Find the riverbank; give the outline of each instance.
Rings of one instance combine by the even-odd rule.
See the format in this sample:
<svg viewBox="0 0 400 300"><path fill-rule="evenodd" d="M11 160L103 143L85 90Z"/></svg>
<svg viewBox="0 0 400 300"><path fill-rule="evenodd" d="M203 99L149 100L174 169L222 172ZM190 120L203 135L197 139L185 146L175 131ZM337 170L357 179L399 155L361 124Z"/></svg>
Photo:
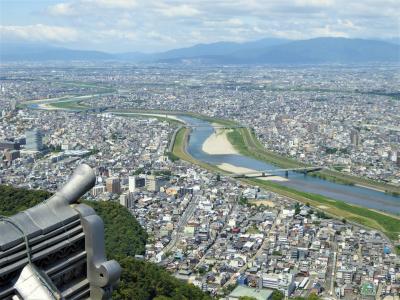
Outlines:
<svg viewBox="0 0 400 300"><path fill-rule="evenodd" d="M257 179L243 180L249 184L255 184L263 188L306 204L307 203L316 208L336 218L348 220L366 227L378 230L384 233L387 237L393 241L397 241L400 233L400 218L383 212L355 205L350 204L323 196L315 194L298 191L288 187L283 186L273 182L263 181Z"/></svg>
<svg viewBox="0 0 400 300"><path fill-rule="evenodd" d="M240 154L270 163L283 168L292 168L307 167L308 165L280 155L267 150L258 140L250 129L246 128L238 128L229 133L228 134L228 139L234 147ZM325 169L308 175L313 176L329 181L346 185L358 185L373 190L395 195L400 195L400 187L395 186L379 182L364 178L354 176L330 169Z"/></svg>
<svg viewBox="0 0 400 300"><path fill-rule="evenodd" d="M233 146L228 139L227 135L231 130L216 128L219 124L213 123L214 131L214 133L208 137L206 141L203 143L202 147L202 151L208 154L213 155L236 154L238 154L238 152Z"/></svg>
<svg viewBox="0 0 400 300"><path fill-rule="evenodd" d="M248 168L243 167L239 167L231 164L225 163L224 163L222 164L217 165L218 168L227 172L235 174L242 173L260 173L261 176L261 173L256 170ZM271 176L259 178L259 180L268 181L284 182L289 180L287 178L279 176L271 175Z"/></svg>
<svg viewBox="0 0 400 300"><path fill-rule="evenodd" d="M246 184L258 186L265 189L287 197L296 201L312 205L315 209L323 211L329 215L341 219L346 219L347 221L356 223L366 227L380 231L393 241L397 240L400 233L400 218L395 216L359 206L346 203L342 201L338 201L327 197L315 194L303 192L284 186L276 182L269 180L265 180L249 178L238 179ZM173 148L173 154L177 157L200 166L211 171L225 174L238 171L249 171L245 170L231 169L231 166L223 165L211 165L194 159L186 150L190 132L189 128L182 128L177 134Z"/></svg>

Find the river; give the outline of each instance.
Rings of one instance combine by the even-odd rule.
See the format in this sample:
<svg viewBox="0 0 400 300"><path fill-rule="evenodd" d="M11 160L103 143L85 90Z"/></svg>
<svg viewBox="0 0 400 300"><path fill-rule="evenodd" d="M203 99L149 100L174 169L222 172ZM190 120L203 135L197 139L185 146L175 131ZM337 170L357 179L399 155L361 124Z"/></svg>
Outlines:
<svg viewBox="0 0 400 300"><path fill-rule="evenodd" d="M288 180L283 182L278 183L300 191L322 195L337 200L387 212L400 214L400 197L393 196L385 193L370 189L356 186L345 185L332 182L311 176L305 176L304 174L293 172L289 172ZM211 155L202 151L202 146L205 141L215 130L209 122L195 118L186 116L180 116L178 117L191 126L200 126L192 130L186 150L192 156L196 159L202 161L215 165L226 163L236 166L252 169L259 171L277 169L278 167L240 154L218 155ZM284 176L283 171L281 176Z"/></svg>

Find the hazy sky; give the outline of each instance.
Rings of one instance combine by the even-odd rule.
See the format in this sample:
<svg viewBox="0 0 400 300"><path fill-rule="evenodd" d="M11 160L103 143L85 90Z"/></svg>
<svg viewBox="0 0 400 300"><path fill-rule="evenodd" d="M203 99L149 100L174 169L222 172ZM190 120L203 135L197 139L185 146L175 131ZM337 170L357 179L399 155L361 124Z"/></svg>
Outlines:
<svg viewBox="0 0 400 300"><path fill-rule="evenodd" d="M195 0L189 1L173 0L167 1L153 0L0 0L0 32L2 41L17 41L44 42L73 48L102 50L111 52L138 51L150 52L202 43L221 41L243 41L269 37L278 37L294 39L300 39L324 36L335 36L369 38L392 38L400 36L400 0L223 0Z"/></svg>

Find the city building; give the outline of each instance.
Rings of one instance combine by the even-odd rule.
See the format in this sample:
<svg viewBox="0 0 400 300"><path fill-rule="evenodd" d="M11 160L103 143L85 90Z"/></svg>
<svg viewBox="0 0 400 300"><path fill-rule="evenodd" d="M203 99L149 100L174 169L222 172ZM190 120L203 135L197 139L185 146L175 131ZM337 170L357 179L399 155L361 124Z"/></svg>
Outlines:
<svg viewBox="0 0 400 300"><path fill-rule="evenodd" d="M129 181L128 183L129 187L129 191L130 193L134 193L137 189L137 188L144 187L146 182L145 178L136 176L129 176Z"/></svg>
<svg viewBox="0 0 400 300"><path fill-rule="evenodd" d="M261 289L249 287L241 285L239 285L225 298L228 300L236 300L243 299L241 298L248 296L246 297L253 298L259 300L268 300L272 298L272 296L273 290L267 289Z"/></svg>
<svg viewBox="0 0 400 300"><path fill-rule="evenodd" d="M105 192L106 191L106 187L102 185L98 185L93 187L91 192L94 197L96 197L101 194Z"/></svg>
<svg viewBox="0 0 400 300"><path fill-rule="evenodd" d="M159 178L158 178L154 175L148 175L146 178L146 188L147 190L152 192L156 192L160 190L160 182Z"/></svg>
<svg viewBox="0 0 400 300"><path fill-rule="evenodd" d="M356 129L352 129L350 133L350 140L351 144L355 147L358 147L360 145L361 141L360 136L360 132Z"/></svg>
<svg viewBox="0 0 400 300"><path fill-rule="evenodd" d="M294 278L292 274L264 274L262 277L262 286L266 288L277 289L283 292L286 297L290 296L294 290L295 289L295 285Z"/></svg>
<svg viewBox="0 0 400 300"><path fill-rule="evenodd" d="M0 141L0 151L3 150L9 149L10 150L19 150L20 148L20 144L14 141Z"/></svg>
<svg viewBox="0 0 400 300"><path fill-rule="evenodd" d="M25 132L26 139L26 143L25 148L27 150L35 151L39 151L43 150L42 135L41 131L40 131L37 129L33 129Z"/></svg>
<svg viewBox="0 0 400 300"><path fill-rule="evenodd" d="M120 194L121 193L121 189L120 180L118 177L111 177L106 179L106 191L110 193Z"/></svg>
<svg viewBox="0 0 400 300"><path fill-rule="evenodd" d="M5 160L10 161L10 162L20 157L20 151L18 150L5 150L4 152L5 156Z"/></svg>
<svg viewBox="0 0 400 300"><path fill-rule="evenodd" d="M120 195L119 200L120 204L125 207L128 208L129 208L133 207L134 203L134 199L132 198L130 192L129 194L125 193L124 193Z"/></svg>

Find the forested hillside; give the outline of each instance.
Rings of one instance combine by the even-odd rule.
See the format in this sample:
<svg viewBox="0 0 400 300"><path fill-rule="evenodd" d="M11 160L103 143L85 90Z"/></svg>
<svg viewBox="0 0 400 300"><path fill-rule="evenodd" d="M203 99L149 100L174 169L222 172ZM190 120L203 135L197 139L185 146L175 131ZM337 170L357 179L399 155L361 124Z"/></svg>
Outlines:
<svg viewBox="0 0 400 300"><path fill-rule="evenodd" d="M24 210L37 204L48 198L51 194L45 191L31 190L21 189L17 189L13 187L4 185L0 185L0 215L9 216L15 214L20 211Z"/></svg>
<svg viewBox="0 0 400 300"><path fill-rule="evenodd" d="M135 218L130 214L128 210L117 203L107 202L91 202L85 201L85 204L92 206L103 219L105 227L105 240L107 255L107 259L116 259L120 264L122 268L122 272L121 281L119 287L113 294L113 299L158 300L167 300L171 299L182 300L208 300L212 298L194 286L180 281L163 269L152 263L136 260L133 258L135 254L144 254L147 235ZM8 186L0 185L0 215L11 215L35 205L48 198L51 194L44 191L34 191L14 188Z"/></svg>

